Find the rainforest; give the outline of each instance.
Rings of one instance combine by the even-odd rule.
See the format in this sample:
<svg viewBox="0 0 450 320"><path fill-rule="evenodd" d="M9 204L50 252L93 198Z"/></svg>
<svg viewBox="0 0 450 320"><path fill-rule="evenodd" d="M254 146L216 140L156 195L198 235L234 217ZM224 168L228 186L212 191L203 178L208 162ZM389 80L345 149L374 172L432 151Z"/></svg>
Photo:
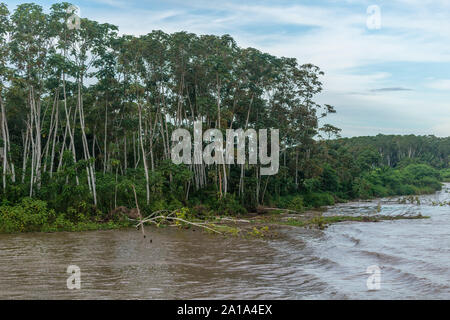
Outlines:
<svg viewBox="0 0 450 320"><path fill-rule="evenodd" d="M47 13L38 4L19 4L11 13L6 4L0 4L0 175L0 233L36 231L76 231L120 228L135 225L135 220L164 210L174 212L179 226L185 226L185 221L195 221L218 215L240 217L269 208L284 209L298 213L351 200L429 194L440 190L444 181L450 182L450 138L408 135L383 135L346 138L341 137L341 130L328 121L330 115L340 111L331 104L318 104L316 97L324 90L321 80L324 73L319 67L293 58L279 57L251 48L243 48L229 35L199 35L187 32L166 33L159 30L141 36L119 35L118 26L82 18L78 29L65 23L71 15L69 2L55 3ZM171 161L172 133L179 128L188 130L193 137L194 122L200 122L204 129L217 129L224 134L231 129L279 129L279 172L275 175L261 175L261 164L247 162L238 165L197 163L176 165ZM136 217L129 213L135 208L139 211Z"/></svg>

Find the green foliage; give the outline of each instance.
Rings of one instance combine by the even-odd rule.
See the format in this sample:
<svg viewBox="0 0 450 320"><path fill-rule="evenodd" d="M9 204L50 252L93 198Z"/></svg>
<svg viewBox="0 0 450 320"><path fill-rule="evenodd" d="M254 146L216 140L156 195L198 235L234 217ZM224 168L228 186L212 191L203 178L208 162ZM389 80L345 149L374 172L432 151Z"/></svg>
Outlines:
<svg viewBox="0 0 450 320"><path fill-rule="evenodd" d="M439 171L425 164L411 164L407 166L399 169L386 168L373 170L365 174L360 178L355 181L353 192L357 197L365 199L376 197L381 197L397 195L407 195L431 193L441 189L440 176Z"/></svg>
<svg viewBox="0 0 450 320"><path fill-rule="evenodd" d="M197 218L204 219L210 216L211 216L212 212L209 208L205 206L200 204L201 205L197 205L191 208L190 211L193 216Z"/></svg>
<svg viewBox="0 0 450 320"><path fill-rule="evenodd" d="M253 237L264 237L265 235L269 230L268 226L263 226L265 227L257 228L255 225L252 230L247 232L247 235Z"/></svg>
<svg viewBox="0 0 450 320"><path fill-rule="evenodd" d="M313 192L314 193L309 193L304 196L304 198L305 202L308 207L313 207L317 208L323 206L335 205L335 200L333 196L329 193L325 193Z"/></svg>
<svg viewBox="0 0 450 320"><path fill-rule="evenodd" d="M216 212L222 215L238 215L247 213L247 211L240 203L233 194L228 194L217 200L212 204L212 209Z"/></svg>
<svg viewBox="0 0 450 320"><path fill-rule="evenodd" d="M440 173L442 178L445 182L450 182L450 169L442 169Z"/></svg>
<svg viewBox="0 0 450 320"><path fill-rule="evenodd" d="M295 196L289 203L287 208L294 211L299 212L300 212L304 211L305 207L304 206L304 201L303 197L298 195L299 196Z"/></svg>
<svg viewBox="0 0 450 320"><path fill-rule="evenodd" d="M176 216L179 220L180 219L187 221L190 219L190 215L189 208L187 208L183 207L178 210L175 211ZM187 225L184 221L176 220L176 225L180 226L184 226Z"/></svg>
<svg viewBox="0 0 450 320"><path fill-rule="evenodd" d="M49 210L46 203L44 201L29 199L31 198L24 198L17 206L0 206L0 232L14 232L35 231L39 231L42 226L53 222L56 217L54 210Z"/></svg>
<svg viewBox="0 0 450 320"><path fill-rule="evenodd" d="M376 136L372 136L345 138L337 140L340 146L345 147L352 155L358 159L357 161L362 169L366 170L370 167L379 167L383 166L398 167L405 167L411 164L427 164L436 168L448 168L450 165L450 138L441 138L433 136L423 136L407 135L403 136L393 135L384 135L380 134Z"/></svg>
<svg viewBox="0 0 450 320"><path fill-rule="evenodd" d="M93 210L91 205L81 203L79 207L75 208L70 208L66 214L57 214L53 209L49 209L46 202L40 200L36 200L28 198L24 198L21 202L13 206L7 205L0 206L0 232L5 233L25 232L42 231L46 232L61 231L81 231L88 230L109 229L121 227L130 225L127 223L117 223L111 222L105 223L101 223L98 219L99 212Z"/></svg>
<svg viewBox="0 0 450 320"><path fill-rule="evenodd" d="M281 196L275 199L274 200L274 206L278 208L281 208L286 209L289 207L290 203L295 196L293 195L288 195L284 196Z"/></svg>
<svg viewBox="0 0 450 320"><path fill-rule="evenodd" d="M306 179L303 181L303 185L306 191L308 192L312 192L318 190L320 190L321 184L320 180L317 178L309 178L311 179Z"/></svg>
<svg viewBox="0 0 450 320"><path fill-rule="evenodd" d="M337 173L335 169L334 169L328 164L324 164L323 169L323 171L320 177L320 189L324 191L334 191L338 190L339 186L339 178ZM310 190L315 190L312 188L310 188Z"/></svg>

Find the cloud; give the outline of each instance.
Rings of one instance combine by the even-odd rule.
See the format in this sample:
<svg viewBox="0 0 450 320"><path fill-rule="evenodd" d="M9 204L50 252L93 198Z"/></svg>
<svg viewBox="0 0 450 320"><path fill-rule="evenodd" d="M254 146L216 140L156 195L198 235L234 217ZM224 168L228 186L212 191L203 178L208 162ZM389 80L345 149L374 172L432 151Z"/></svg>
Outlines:
<svg viewBox="0 0 450 320"><path fill-rule="evenodd" d="M412 89L399 87L390 87L386 88L381 88L369 90L372 92L390 92L407 91L412 91Z"/></svg>
<svg viewBox="0 0 450 320"><path fill-rule="evenodd" d="M128 4L127 3L126 1L116 0L93 0L91 1L96 3L103 4L113 7L120 8L126 8Z"/></svg>
<svg viewBox="0 0 450 320"><path fill-rule="evenodd" d="M432 82L427 84L427 87L438 90L446 90L450 92L450 79L439 79L441 80L436 80Z"/></svg>
<svg viewBox="0 0 450 320"><path fill-rule="evenodd" d="M443 120L446 120L439 123L433 127L433 130L436 136L447 137L449 137L450 135L450 118L448 118Z"/></svg>

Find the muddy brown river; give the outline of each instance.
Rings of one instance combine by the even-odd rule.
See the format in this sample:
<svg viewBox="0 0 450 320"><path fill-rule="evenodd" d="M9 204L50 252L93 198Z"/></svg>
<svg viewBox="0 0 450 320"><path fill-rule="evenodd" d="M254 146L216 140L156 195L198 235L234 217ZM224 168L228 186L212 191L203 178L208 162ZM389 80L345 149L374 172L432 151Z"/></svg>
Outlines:
<svg viewBox="0 0 450 320"><path fill-rule="evenodd" d="M421 197L421 204L400 204L394 199L388 199L342 204L329 209L327 214L343 214L347 215L374 214L381 202L381 214L423 213L432 219L387 221L374 223L354 222L336 224L323 231L309 230L292 227L283 228L281 238L269 240L225 238L192 230L162 229L147 228L148 237L144 240L135 229L76 233L34 233L14 235L0 235L0 299L256 299L450 299L450 206L432 206L433 201L450 201L450 184L446 184L443 190L435 194ZM68 290L66 282L68 277L67 268L70 264L80 267L81 289ZM369 266L376 266L380 269L378 289L369 290L367 283Z"/></svg>

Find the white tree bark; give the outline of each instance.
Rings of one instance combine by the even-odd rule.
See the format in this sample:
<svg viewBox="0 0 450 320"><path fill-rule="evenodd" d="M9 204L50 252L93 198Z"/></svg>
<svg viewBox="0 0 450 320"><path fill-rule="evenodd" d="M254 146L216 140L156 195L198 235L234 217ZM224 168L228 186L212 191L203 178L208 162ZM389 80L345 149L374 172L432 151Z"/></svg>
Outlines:
<svg viewBox="0 0 450 320"><path fill-rule="evenodd" d="M150 202L150 196L149 179L148 168L145 151L144 147L142 125L142 108L139 102L138 103L139 126L139 138L143 160L144 168L144 172L146 180L146 194L147 206Z"/></svg>

